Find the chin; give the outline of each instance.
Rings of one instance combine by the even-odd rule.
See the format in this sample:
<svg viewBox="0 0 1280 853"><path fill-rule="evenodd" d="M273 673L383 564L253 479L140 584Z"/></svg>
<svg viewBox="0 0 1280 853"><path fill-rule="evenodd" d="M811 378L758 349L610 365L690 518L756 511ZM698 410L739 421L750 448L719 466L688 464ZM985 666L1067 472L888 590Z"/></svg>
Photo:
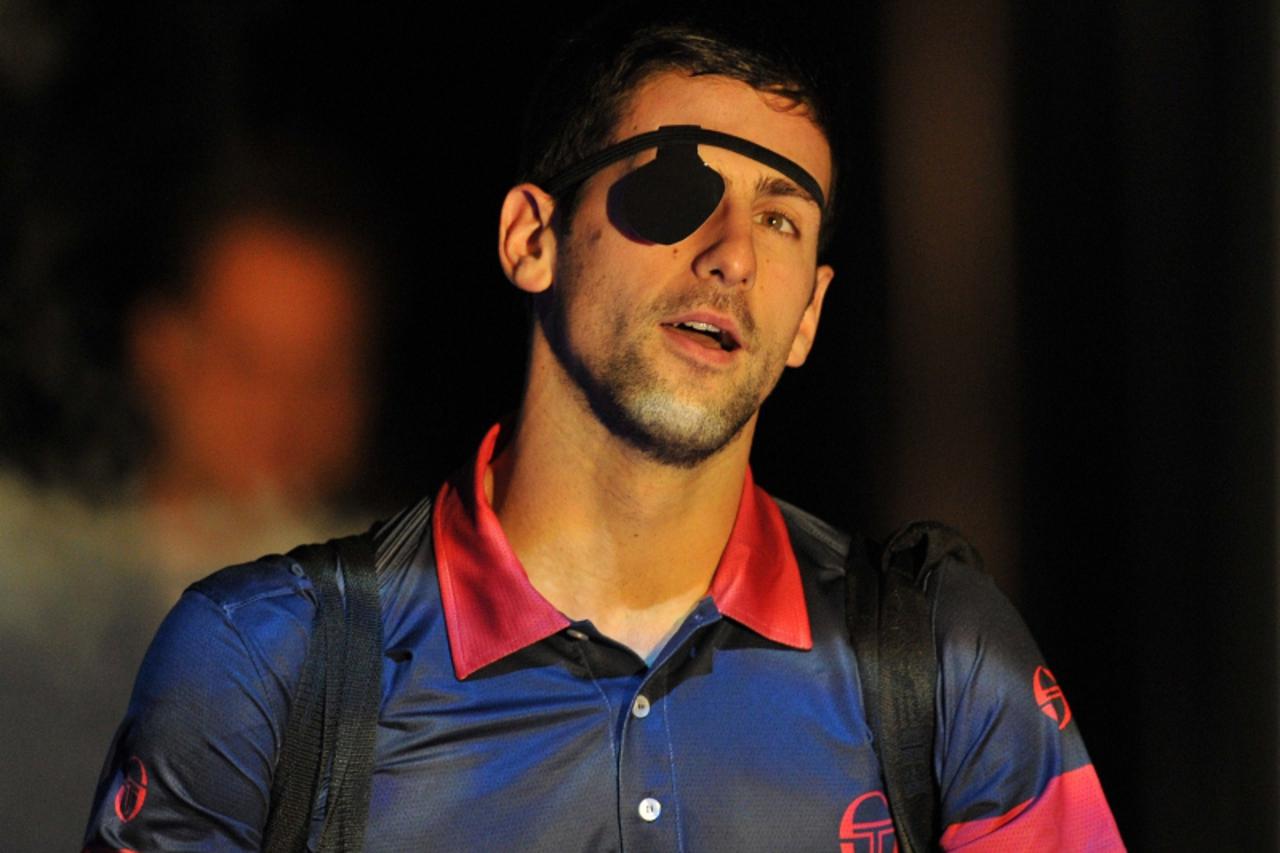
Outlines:
<svg viewBox="0 0 1280 853"><path fill-rule="evenodd" d="M593 405L597 415L610 431L654 461L676 468L694 468L722 451L740 435L755 413L756 405L744 406L741 402L725 407L710 408L675 399L665 394L652 393L633 397L627 401L611 400L600 406Z"/></svg>

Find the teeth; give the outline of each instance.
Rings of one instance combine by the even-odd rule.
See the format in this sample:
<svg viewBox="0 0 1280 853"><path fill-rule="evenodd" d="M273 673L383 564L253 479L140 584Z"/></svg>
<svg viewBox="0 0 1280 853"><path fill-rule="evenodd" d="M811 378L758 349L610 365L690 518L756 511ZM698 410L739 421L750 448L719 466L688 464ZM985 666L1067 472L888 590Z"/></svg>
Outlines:
<svg viewBox="0 0 1280 853"><path fill-rule="evenodd" d="M730 352L739 348L739 344L734 340L730 334L714 324L698 321L685 321L673 324L674 327L685 329L703 334L716 340L723 350Z"/></svg>
<svg viewBox="0 0 1280 853"><path fill-rule="evenodd" d="M720 335L722 331L719 327L705 322L691 322L680 323L679 325L698 331L716 335Z"/></svg>

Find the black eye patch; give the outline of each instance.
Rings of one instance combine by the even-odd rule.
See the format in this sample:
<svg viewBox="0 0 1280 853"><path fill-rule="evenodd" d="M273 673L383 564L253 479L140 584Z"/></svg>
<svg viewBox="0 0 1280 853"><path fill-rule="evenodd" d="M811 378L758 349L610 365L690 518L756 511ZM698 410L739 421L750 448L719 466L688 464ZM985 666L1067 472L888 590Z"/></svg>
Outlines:
<svg viewBox="0 0 1280 853"><path fill-rule="evenodd" d="M807 171L793 161L746 139L692 125L669 126L622 141L583 160L550 179L544 188L552 195L559 195L604 167L648 148L657 148L656 159L620 178L610 189L608 195L608 212L612 220L624 230L643 240L664 245L674 244L694 233L717 208L724 192L724 179L701 160L696 150L699 144L713 145L751 158L787 176L810 195L821 211L825 206L825 199L819 184Z"/></svg>
<svg viewBox="0 0 1280 853"><path fill-rule="evenodd" d="M699 158L695 144L660 145L654 160L620 179L610 189L608 195L608 213L618 226L650 242L667 245L676 243L690 235L711 215L719 204L724 192L724 179Z"/></svg>

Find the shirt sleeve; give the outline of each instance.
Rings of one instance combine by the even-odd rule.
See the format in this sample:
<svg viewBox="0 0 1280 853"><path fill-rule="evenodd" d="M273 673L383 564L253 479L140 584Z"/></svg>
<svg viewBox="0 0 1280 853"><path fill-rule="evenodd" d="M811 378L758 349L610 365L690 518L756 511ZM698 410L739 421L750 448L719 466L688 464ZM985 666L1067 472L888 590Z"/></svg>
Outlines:
<svg viewBox="0 0 1280 853"><path fill-rule="evenodd" d="M164 621L144 659L125 718L112 742L98 785L85 838L85 851L184 850L258 850L269 807L272 774L287 717L290 694L300 675L313 609L303 581L291 574L282 558L224 570L188 590Z"/></svg>
<svg viewBox="0 0 1280 853"><path fill-rule="evenodd" d="M954 567L940 576L934 624L939 644L940 680L935 770L940 785L943 831L940 843L945 850L984 851L1044 850L1113 851L1125 849L1067 702L1020 617L984 574Z"/></svg>

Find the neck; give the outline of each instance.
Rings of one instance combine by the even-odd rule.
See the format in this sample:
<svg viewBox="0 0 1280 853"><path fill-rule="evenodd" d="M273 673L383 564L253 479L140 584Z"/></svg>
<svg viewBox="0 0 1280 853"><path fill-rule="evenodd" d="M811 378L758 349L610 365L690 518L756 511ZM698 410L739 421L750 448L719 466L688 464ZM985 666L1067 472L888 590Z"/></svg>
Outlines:
<svg viewBox="0 0 1280 853"><path fill-rule="evenodd" d="M570 619L590 619L600 631L649 658L707 590L734 524L742 491L754 421L718 453L693 468L679 468L656 462L608 431L583 405L548 405L530 384L512 439L490 468L485 491L534 588Z"/></svg>

